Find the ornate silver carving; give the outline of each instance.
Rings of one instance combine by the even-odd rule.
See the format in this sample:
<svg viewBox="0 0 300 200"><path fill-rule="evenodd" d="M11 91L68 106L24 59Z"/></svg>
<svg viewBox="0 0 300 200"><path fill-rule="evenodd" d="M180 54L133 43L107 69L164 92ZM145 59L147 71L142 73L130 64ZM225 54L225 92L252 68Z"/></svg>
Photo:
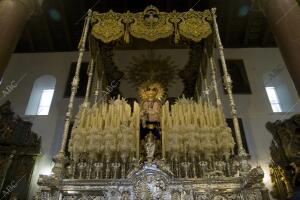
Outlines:
<svg viewBox="0 0 300 200"><path fill-rule="evenodd" d="M154 140L154 135L150 132L146 137L146 141L144 147L145 145L145 149L147 161L148 163L152 163L152 161L153 161L156 148L155 139Z"/></svg>
<svg viewBox="0 0 300 200"><path fill-rule="evenodd" d="M124 200L131 199L151 199L176 200L176 199L201 200L263 200L262 192L265 188L262 182L263 173L261 168L254 168L247 175L236 177L222 177L200 178L194 179L188 178L184 179L180 178L174 178L174 176L163 170L155 163L139 165L138 169L132 172L131 176L124 179L83 179L79 181L72 179L64 179L60 182L54 181L57 180L47 176L40 177L39 183L41 186L41 192L37 195L37 199L51 199L55 198L60 194L60 199L120 199Z"/></svg>

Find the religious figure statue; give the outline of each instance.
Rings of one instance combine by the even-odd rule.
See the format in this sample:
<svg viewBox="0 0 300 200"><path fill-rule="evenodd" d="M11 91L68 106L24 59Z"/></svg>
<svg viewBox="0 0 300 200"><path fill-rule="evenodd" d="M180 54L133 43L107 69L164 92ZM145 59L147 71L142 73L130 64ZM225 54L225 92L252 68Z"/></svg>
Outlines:
<svg viewBox="0 0 300 200"><path fill-rule="evenodd" d="M146 137L146 141L145 146L146 156L148 163L151 163L153 161L154 157L156 144L155 143L153 134L150 132Z"/></svg>
<svg viewBox="0 0 300 200"><path fill-rule="evenodd" d="M147 81L139 87L139 93L142 100L141 105L141 122L142 126L140 126L144 129L148 128L152 129L156 129L157 130L152 132L158 139L160 136L159 131L161 116L161 108L162 106L161 99L164 94L164 91L162 87L159 83L155 82ZM142 134L143 139L146 134Z"/></svg>
<svg viewBox="0 0 300 200"><path fill-rule="evenodd" d="M154 182L155 182L154 186L156 186L152 189L154 189L153 194L154 192L154 199L161 200L159 199L163 199L164 193L166 190L166 185L164 181L159 177L156 177Z"/></svg>
<svg viewBox="0 0 300 200"><path fill-rule="evenodd" d="M145 81L139 88L139 94L141 98L140 111L140 138L144 144L144 157L148 162L152 162L156 156L156 155L160 155L161 149L161 125L160 127L161 119L161 112L162 106L161 99L164 94L164 90L160 83L152 81Z"/></svg>

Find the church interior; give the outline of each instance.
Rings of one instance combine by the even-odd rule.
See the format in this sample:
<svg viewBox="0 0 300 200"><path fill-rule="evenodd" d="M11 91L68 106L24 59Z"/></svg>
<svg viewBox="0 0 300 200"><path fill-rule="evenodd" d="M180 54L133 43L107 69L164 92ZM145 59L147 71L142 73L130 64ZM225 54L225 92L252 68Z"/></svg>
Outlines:
<svg viewBox="0 0 300 200"><path fill-rule="evenodd" d="M83 0L0 0L0 200L72 200L78 199L91 200L293 200L300 199L300 36L300 0L294 0Z"/></svg>

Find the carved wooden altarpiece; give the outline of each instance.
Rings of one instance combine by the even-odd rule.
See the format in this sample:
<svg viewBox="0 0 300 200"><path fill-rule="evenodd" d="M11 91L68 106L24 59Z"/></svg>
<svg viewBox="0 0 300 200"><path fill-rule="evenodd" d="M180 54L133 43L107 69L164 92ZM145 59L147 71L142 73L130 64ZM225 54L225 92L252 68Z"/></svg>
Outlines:
<svg viewBox="0 0 300 200"><path fill-rule="evenodd" d="M273 137L270 149L271 153L272 161L270 165L271 179L273 184L273 188L272 195L277 199L283 200L288 199L293 197L296 189L299 188L300 180L300 118L300 114L294 116L289 119L282 121L277 121L273 123L269 122L266 125L267 129L272 133Z"/></svg>
<svg viewBox="0 0 300 200"><path fill-rule="evenodd" d="M8 100L7 102L0 106L0 185L0 189L1 193L0 195L0 199L10 199L14 196L18 199L27 199L28 192L32 173L35 162L36 157L40 151L40 145L41 141L37 134L31 131L32 123L27 121L23 121L19 116L15 116L11 109L11 104Z"/></svg>

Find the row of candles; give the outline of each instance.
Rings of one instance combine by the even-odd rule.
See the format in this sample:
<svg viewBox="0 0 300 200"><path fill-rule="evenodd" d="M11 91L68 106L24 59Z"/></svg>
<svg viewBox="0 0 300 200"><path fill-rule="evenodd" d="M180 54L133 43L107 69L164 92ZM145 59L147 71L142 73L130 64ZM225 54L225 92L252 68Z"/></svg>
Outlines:
<svg viewBox="0 0 300 200"><path fill-rule="evenodd" d="M200 127L208 127L225 126L225 119L222 111L220 107L213 106L212 104L199 98L198 102L191 99L182 98L177 100L176 104L171 105L171 110L168 101L163 105L162 110L162 127L165 123L170 127L177 125L187 126L190 125L196 125Z"/></svg>
<svg viewBox="0 0 300 200"><path fill-rule="evenodd" d="M162 118L161 123L163 138L163 151L164 155L168 152L181 153L189 151L192 152L204 152L210 155L217 154L220 152L232 153L235 144L232 135L231 129L227 127L224 115L221 108L213 105L202 99L195 101L184 97L177 100L176 103L170 106L168 100L162 107Z"/></svg>
<svg viewBox="0 0 300 200"><path fill-rule="evenodd" d="M90 107L82 107L76 117L76 121L72 130L70 143L69 144L69 150L75 159L77 159L79 154L87 152L93 157L96 153L102 152L104 154L109 154L114 151L132 152L136 152L137 143L136 138L139 133L139 106L135 101L134 112L131 112L131 108L124 98L118 98L107 103L103 103L95 104Z"/></svg>
<svg viewBox="0 0 300 200"><path fill-rule="evenodd" d="M130 122L129 126L134 126L134 121L129 119L135 119L134 113L139 113L138 106L133 107L136 109L132 114L131 110L131 106L127 103L125 99L118 97L117 99L109 101L111 103L106 103L100 102L102 103L95 104L91 107L85 107L80 111L76 117L78 120L77 127L83 129L88 129L86 130L94 129L101 130L108 129L119 128L122 124Z"/></svg>
<svg viewBox="0 0 300 200"><path fill-rule="evenodd" d="M180 98L175 104L170 106L168 100L162 107L161 119L162 135L162 151L164 158L167 151L172 151L180 153L185 151L200 152L205 152L209 153L222 151L227 152L233 152L234 142L232 137L231 130L227 127L223 113L219 107L216 107L202 100L195 101L190 99ZM124 98L118 98L107 103L95 104L90 107L83 107L76 117L75 125L72 130L72 134L69 149L71 153L76 154L86 152L94 153L98 152L108 153L114 151L122 151L131 152L135 151L137 158L139 157L140 141L139 142L140 112L140 105L134 101L133 110L131 113L131 108Z"/></svg>
<svg viewBox="0 0 300 200"><path fill-rule="evenodd" d="M167 135L166 142L166 151L175 153L183 153L187 152L194 153L198 152L202 153L206 153L207 155L211 155L218 154L222 155L226 153L232 154L234 147L235 143L231 133L231 129L227 127L213 127L205 128L193 127L175 126L169 129L170 134Z"/></svg>
<svg viewBox="0 0 300 200"><path fill-rule="evenodd" d="M84 108L79 112L77 117L78 121L77 126L78 128L90 130L91 129L101 129L99 130L118 128L124 123L129 123L132 127L139 124L136 123L140 114L140 108L138 103L134 102L133 112L131 112L131 106L127 103L125 99L117 97L119 98L110 102L112 103L105 103L95 104L91 107ZM225 119L220 107L216 107L205 101L201 100L195 101L187 99L180 99L173 105L171 105L171 109L168 101L163 105L162 110L162 117L161 121L162 125L166 125L171 127L175 125L197 125L200 127L212 127L221 126L225 125Z"/></svg>

